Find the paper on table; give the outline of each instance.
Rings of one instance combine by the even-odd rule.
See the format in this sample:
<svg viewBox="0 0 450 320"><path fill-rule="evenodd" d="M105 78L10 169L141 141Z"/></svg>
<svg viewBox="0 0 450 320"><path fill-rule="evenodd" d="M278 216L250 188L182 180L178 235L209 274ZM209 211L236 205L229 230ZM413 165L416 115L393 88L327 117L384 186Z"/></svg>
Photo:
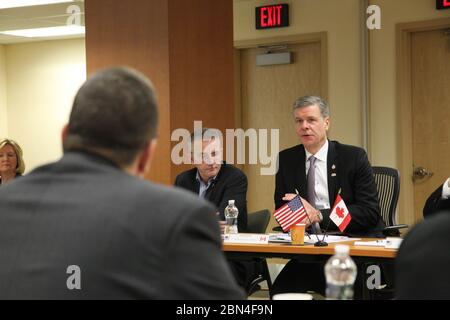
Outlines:
<svg viewBox="0 0 450 320"><path fill-rule="evenodd" d="M291 242L291 238L289 234L285 233L271 233L273 234L269 234L269 242L285 243L289 243ZM356 238L350 238L345 236L341 236L327 235L324 240L325 242L330 243L334 243L350 241L355 240L360 240L359 238L355 239ZM313 244L317 242L317 238L315 234L310 234L309 237L305 234L304 242L309 244ZM319 239L321 240L323 239L323 235L318 235Z"/></svg>
<svg viewBox="0 0 450 320"><path fill-rule="evenodd" d="M291 239L290 234L284 233L270 233L269 236L269 242L282 243L290 243L291 241Z"/></svg>
<svg viewBox="0 0 450 320"><path fill-rule="evenodd" d="M386 240L378 240L374 241L356 241L354 244L354 245L359 246L370 246L381 247L385 247L386 245Z"/></svg>
<svg viewBox="0 0 450 320"><path fill-rule="evenodd" d="M359 246L367 246L384 247L390 249L398 249L402 241L402 239L401 238L393 237L389 237L387 238L382 240L368 241L357 241L353 244Z"/></svg>
<svg viewBox="0 0 450 320"><path fill-rule="evenodd" d="M322 241L329 243L335 243L351 241L358 240L362 240L359 238L352 238L345 236L326 235L325 239ZM317 237L314 235L310 235L311 237L310 239L306 237L305 238L305 243L313 243L313 244L317 242ZM319 239L321 240L324 238L323 235L318 235Z"/></svg>

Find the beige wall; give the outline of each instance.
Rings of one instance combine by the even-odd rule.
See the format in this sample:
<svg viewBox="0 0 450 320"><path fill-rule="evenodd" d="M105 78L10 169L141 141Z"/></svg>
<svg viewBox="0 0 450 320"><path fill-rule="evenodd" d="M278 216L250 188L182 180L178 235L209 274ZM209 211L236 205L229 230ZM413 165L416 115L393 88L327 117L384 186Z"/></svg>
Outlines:
<svg viewBox="0 0 450 320"><path fill-rule="evenodd" d="M355 145L362 145L361 98L361 73L360 5L362 1L356 0L292 0L288 1L234 0L234 40L245 40L326 31L328 35L329 100L333 119L331 138ZM371 92L370 133L371 161L375 165L397 166L396 151L396 70L395 61L396 57L395 28L397 23L426 20L446 17L450 17L450 10L436 11L435 0L371 0L370 4L379 5L381 9L382 29L370 31L370 52ZM256 30L254 24L254 10L256 6L276 3L290 3L290 11L291 27L268 30Z"/></svg>
<svg viewBox="0 0 450 320"><path fill-rule="evenodd" d="M6 54L8 113L7 119L8 125L8 135L15 140L22 146L27 167L27 172L37 166L59 158L61 154L61 129L67 121L73 98L77 90L86 78L85 53L84 39L73 39L71 40L49 41L10 45L6 45Z"/></svg>
<svg viewBox="0 0 450 320"><path fill-rule="evenodd" d="M6 70L5 51L5 47L2 45L0 45L0 137L6 137L8 133L7 130L7 106L6 85Z"/></svg>
<svg viewBox="0 0 450 320"><path fill-rule="evenodd" d="M450 17L450 10L437 11L435 8L435 0L372 0L370 4L375 4L380 6L382 13L382 30L370 31L371 61L371 131L370 135L371 139L372 161L376 165L397 166L396 147L396 99L397 95L396 88L396 24L408 22L428 20L447 17Z"/></svg>
<svg viewBox="0 0 450 320"><path fill-rule="evenodd" d="M326 31L328 35L329 100L333 119L331 138L355 145L362 145L361 96L361 31L359 21L361 0L345 0L341 1L325 0L266 1L260 0L234 0L234 24L235 40L244 40ZM435 9L435 0L369 0L370 4L380 5L382 23L381 30L369 31L370 57L370 121L369 144L372 165L399 167L396 152L397 148L396 81L396 24L450 17L450 10L439 11ZM254 26L254 9L257 5L278 3L290 2L291 12L291 26L287 28L261 31L257 31ZM402 212L400 207L399 222L413 224ZM412 172L400 172L404 177ZM403 191L401 195L400 204L405 196Z"/></svg>
<svg viewBox="0 0 450 320"><path fill-rule="evenodd" d="M326 31L328 35L328 71L329 77L328 81L329 87L328 98L331 108L333 122L330 137L343 142L362 146L361 103L360 93L361 89L360 73L361 67L360 50L360 5L358 0L288 0L273 1L253 0L234 0L234 34L235 40L245 40L299 34L305 34ZM255 30L255 7L269 3L290 3L291 27L268 30Z"/></svg>
<svg viewBox="0 0 450 320"><path fill-rule="evenodd" d="M29 170L39 164L55 159L61 154L60 141L60 130L67 117L73 95L78 87L85 78L85 52L84 39L52 41L0 46L0 136L8 135L18 140L24 147ZM340 140L346 143L362 145L361 119L360 50L359 0L283 0L275 1L253 0L234 0L234 40L243 40L326 31L328 35L329 100L331 104L333 120L331 138ZM450 11L435 11L435 0L370 0L371 4L380 5L382 12L382 30L370 31L371 77L371 128L370 135L372 162L375 165L397 166L396 151L396 67L395 62L396 56L395 27L397 23L426 20L445 17L450 17ZM291 4L291 26L287 28L259 31L254 28L254 8L259 5L278 2ZM45 147L39 146L45 140Z"/></svg>

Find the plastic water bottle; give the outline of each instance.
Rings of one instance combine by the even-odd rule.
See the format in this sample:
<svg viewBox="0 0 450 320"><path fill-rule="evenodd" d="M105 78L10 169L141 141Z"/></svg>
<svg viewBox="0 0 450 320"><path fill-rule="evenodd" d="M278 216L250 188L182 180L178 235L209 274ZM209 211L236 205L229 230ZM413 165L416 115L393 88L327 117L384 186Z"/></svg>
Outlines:
<svg viewBox="0 0 450 320"><path fill-rule="evenodd" d="M357 273L357 268L354 262L349 255L349 246L345 245L336 245L335 250L335 255L329 259L325 266L325 273L327 285L326 292L327 299L339 299L344 300L353 299L353 285L355 281Z"/></svg>
<svg viewBox="0 0 450 320"><path fill-rule="evenodd" d="M235 200L229 200L228 202L228 206L225 208L224 213L226 221L226 224L225 233L231 234L235 234L238 233L237 221L238 215L239 213L237 208L235 205Z"/></svg>

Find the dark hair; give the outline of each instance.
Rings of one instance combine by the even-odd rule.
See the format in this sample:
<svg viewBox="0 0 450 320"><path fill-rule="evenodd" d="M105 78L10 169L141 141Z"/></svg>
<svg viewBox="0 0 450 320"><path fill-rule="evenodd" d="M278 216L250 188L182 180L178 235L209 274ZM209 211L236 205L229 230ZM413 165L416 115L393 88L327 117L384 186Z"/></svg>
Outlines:
<svg viewBox="0 0 450 320"><path fill-rule="evenodd" d="M132 69L121 67L115 67L102 70L96 73L85 82L79 90L75 98L70 116L67 135L64 141L64 150L79 149L84 149L99 153L106 156L111 160L121 166L131 164L137 155L157 134L158 117L157 104L153 87L150 81L142 74Z"/></svg>

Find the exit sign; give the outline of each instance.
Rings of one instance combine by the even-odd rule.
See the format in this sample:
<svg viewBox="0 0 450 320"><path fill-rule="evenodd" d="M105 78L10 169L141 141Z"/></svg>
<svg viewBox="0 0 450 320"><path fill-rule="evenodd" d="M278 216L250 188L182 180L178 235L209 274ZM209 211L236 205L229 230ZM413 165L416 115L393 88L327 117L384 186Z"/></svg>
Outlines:
<svg viewBox="0 0 450 320"><path fill-rule="evenodd" d="M445 9L450 9L450 0L436 0L436 7L438 10Z"/></svg>
<svg viewBox="0 0 450 320"><path fill-rule="evenodd" d="M256 19L256 29L265 29L272 28L285 27L289 26L289 4L279 4L277 5L269 5L258 7L256 9L256 13L255 17Z"/></svg>

